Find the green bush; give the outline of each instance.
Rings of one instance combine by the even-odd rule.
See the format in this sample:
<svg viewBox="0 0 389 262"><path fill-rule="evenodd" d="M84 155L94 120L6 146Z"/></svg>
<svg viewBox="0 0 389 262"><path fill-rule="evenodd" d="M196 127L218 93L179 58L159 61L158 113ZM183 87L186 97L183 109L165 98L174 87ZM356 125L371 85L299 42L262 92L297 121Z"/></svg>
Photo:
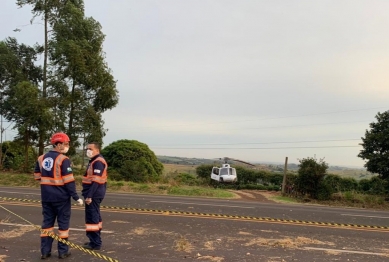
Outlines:
<svg viewBox="0 0 389 262"><path fill-rule="evenodd" d="M108 168L108 179L114 181L121 181L122 179L122 175L116 171L116 170L109 167Z"/></svg>
<svg viewBox="0 0 389 262"><path fill-rule="evenodd" d="M354 196L353 192L349 191L345 192L344 193L344 199L348 201L352 201L354 200Z"/></svg>
<svg viewBox="0 0 389 262"><path fill-rule="evenodd" d="M308 194L312 198L317 199L318 195L319 189L324 180L325 175L326 177L326 172L328 168L328 164L322 160L322 159L318 161L314 158L308 158L303 159L299 160L300 164L299 165L298 175L295 182L296 189L299 193L303 195Z"/></svg>
<svg viewBox="0 0 389 262"><path fill-rule="evenodd" d="M368 192L370 190L371 186L371 180L369 179L361 179L359 182L358 189L359 191L364 192Z"/></svg>
<svg viewBox="0 0 389 262"><path fill-rule="evenodd" d="M206 179L208 179L209 181L214 165L210 164L204 164L196 167L196 173L198 177Z"/></svg>
<svg viewBox="0 0 389 262"><path fill-rule="evenodd" d="M178 183L186 185L194 186L195 185L199 185L200 183L196 176L189 174L185 173L181 173L177 175L175 179Z"/></svg>
<svg viewBox="0 0 389 262"><path fill-rule="evenodd" d="M369 193L375 195L383 195L385 192L387 187L388 181L384 180L377 176L373 177L372 177L370 181L370 186Z"/></svg>
<svg viewBox="0 0 389 262"><path fill-rule="evenodd" d="M343 178L340 180L340 184L339 186L341 191L353 191L358 189L358 182L353 178Z"/></svg>
<svg viewBox="0 0 389 262"><path fill-rule="evenodd" d="M134 140L119 140L112 143L103 149L102 152L110 168L116 170L117 173L121 175L121 180L139 182L156 182L163 172L163 165L158 160L153 151L151 151L147 145Z"/></svg>
<svg viewBox="0 0 389 262"><path fill-rule="evenodd" d="M271 173L269 176L269 182L274 185L277 185L279 188L279 185L282 185L283 180L283 176L285 175L278 173Z"/></svg>
<svg viewBox="0 0 389 262"><path fill-rule="evenodd" d="M7 141L2 143L0 150L2 150L3 169L6 170L22 171L31 172L34 170L36 161L37 161L37 156L34 150L30 146L28 149L28 158L26 163L26 151L24 146L21 142L17 141Z"/></svg>
<svg viewBox="0 0 389 262"><path fill-rule="evenodd" d="M331 199L331 196L333 192L333 189L329 183L324 183L326 182L322 183L319 186L317 194L317 199L320 200L327 200Z"/></svg>

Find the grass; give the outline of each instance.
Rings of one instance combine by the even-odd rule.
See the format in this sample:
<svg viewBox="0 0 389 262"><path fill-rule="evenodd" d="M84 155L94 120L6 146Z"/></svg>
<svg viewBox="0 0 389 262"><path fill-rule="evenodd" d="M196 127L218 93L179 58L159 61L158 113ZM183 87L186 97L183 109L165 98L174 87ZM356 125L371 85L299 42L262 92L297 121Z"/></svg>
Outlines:
<svg viewBox="0 0 389 262"><path fill-rule="evenodd" d="M221 198L234 198L235 194L226 190L203 186L192 186L182 185L176 181L173 177L169 177L169 174L164 174L170 179L165 179L164 183L138 183L123 181L116 181L108 180L107 188L108 192L118 192L139 193L165 195L190 196ZM310 203L321 204L332 206L342 206L362 208L368 208L385 210L389 210L389 202L385 200L384 196L362 194L355 192L344 192L333 195L331 200L325 201L319 201L311 199L308 199ZM5 186L39 187L39 183L35 181L32 174L22 174L6 172L0 172L0 185ZM269 199L281 203L298 203L307 202L300 199L286 196L274 195L276 196L270 196ZM79 191L81 190L82 176L77 174L75 177L77 189Z"/></svg>
<svg viewBox="0 0 389 262"><path fill-rule="evenodd" d="M107 187L107 192L119 192L140 193L153 194L168 195L191 196L222 198L233 198L234 194L225 190L199 186L191 186L177 185L177 183L168 183L164 184L156 183L138 183L123 181L114 181L108 180ZM39 182L35 181L32 174L20 174L5 172L0 172L0 185L5 186L39 187ZM77 189L81 191L82 176L76 175L75 177Z"/></svg>
<svg viewBox="0 0 389 262"><path fill-rule="evenodd" d="M154 184L150 183L150 184L139 183L118 181L108 181L107 190L110 192L123 192L140 193L153 194L168 195L191 196L209 197L222 198L233 198L234 194L225 190L196 186L180 186L165 184Z"/></svg>
<svg viewBox="0 0 389 262"><path fill-rule="evenodd" d="M33 187L37 187L40 185L34 179L33 174L22 174L6 173L0 172L0 185L7 186L20 186Z"/></svg>
<svg viewBox="0 0 389 262"><path fill-rule="evenodd" d="M177 173L183 173L192 174L196 174L196 166L187 165L175 164L163 164L164 166L164 174L162 175Z"/></svg>
<svg viewBox="0 0 389 262"><path fill-rule="evenodd" d="M299 200L298 200L295 198L284 196L273 196L268 199L272 200L276 202L285 203L300 203Z"/></svg>
<svg viewBox="0 0 389 262"><path fill-rule="evenodd" d="M389 209L389 203L385 200L385 196L364 194L353 191L348 191L346 192L333 194L331 201L323 201L324 204L339 206L344 206L362 208L369 208L387 210Z"/></svg>
<svg viewBox="0 0 389 262"><path fill-rule="evenodd" d="M225 190L209 188L195 187L179 187L173 186L175 187L170 187L168 190L168 195L172 195L193 196L212 197L221 198L230 198L234 197L234 194Z"/></svg>
<svg viewBox="0 0 389 262"><path fill-rule="evenodd" d="M176 251L181 251L190 253L193 249L193 248L192 244L184 237L182 235L179 239L174 242L175 246L174 247Z"/></svg>

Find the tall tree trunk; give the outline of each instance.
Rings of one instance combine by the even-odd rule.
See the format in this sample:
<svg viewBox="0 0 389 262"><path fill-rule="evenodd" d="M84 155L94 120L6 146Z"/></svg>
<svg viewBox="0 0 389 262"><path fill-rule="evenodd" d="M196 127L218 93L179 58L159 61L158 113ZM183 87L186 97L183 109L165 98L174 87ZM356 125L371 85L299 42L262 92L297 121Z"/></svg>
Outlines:
<svg viewBox="0 0 389 262"><path fill-rule="evenodd" d="M75 100L75 89L76 85L74 81L73 81L71 93L71 100L69 116L69 128L68 132L70 137L70 145L71 145L70 149L73 150L74 138L74 132L73 128L74 116L75 106L74 106L76 101Z"/></svg>
<svg viewBox="0 0 389 262"><path fill-rule="evenodd" d="M25 137L24 135L25 139L24 141L25 151L25 161L23 171L28 171L28 161L29 157L28 153L29 137L29 128L26 128L25 131Z"/></svg>

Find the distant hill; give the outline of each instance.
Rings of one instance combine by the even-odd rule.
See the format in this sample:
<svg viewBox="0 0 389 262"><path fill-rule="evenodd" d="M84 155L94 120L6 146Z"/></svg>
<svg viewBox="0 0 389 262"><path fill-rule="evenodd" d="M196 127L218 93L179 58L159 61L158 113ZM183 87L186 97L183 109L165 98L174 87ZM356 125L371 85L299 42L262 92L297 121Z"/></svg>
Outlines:
<svg viewBox="0 0 389 262"><path fill-rule="evenodd" d="M158 160L162 163L167 164L186 165L191 166L195 166L205 164L216 164L220 165L222 162L216 159L192 158L181 157L173 156L157 156ZM368 179L376 175L369 172L364 168L354 168L338 166L329 166L328 173L332 174L336 174L345 177L351 177L359 180L364 178ZM260 163L256 162L251 163L257 165L262 170L266 170L272 172L284 172L284 164L277 163L273 162L264 162ZM288 163L287 171L297 172L298 168L298 164L294 163ZM240 163L231 161L231 164L237 165L241 165Z"/></svg>
<svg viewBox="0 0 389 262"><path fill-rule="evenodd" d="M157 156L158 160L162 163L169 164L188 165L194 165L211 164L218 160L214 160L208 159L188 158L182 157L164 156Z"/></svg>

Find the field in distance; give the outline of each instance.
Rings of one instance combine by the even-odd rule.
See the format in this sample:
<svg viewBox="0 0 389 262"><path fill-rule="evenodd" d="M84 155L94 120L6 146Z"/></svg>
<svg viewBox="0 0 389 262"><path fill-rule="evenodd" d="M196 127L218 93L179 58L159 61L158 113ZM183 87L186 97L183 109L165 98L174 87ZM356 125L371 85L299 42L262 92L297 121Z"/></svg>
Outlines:
<svg viewBox="0 0 389 262"><path fill-rule="evenodd" d="M171 156L157 156L160 162L164 164L165 169L165 173L184 173L195 174L195 170L198 165L209 164L216 165L220 166L222 162L216 159L191 158ZM327 173L334 174L344 177L351 177L357 180L364 179L369 179L376 175L369 172L364 168L354 168L338 166L329 166ZM284 166L283 164L267 163L261 163L253 162L259 169L271 172L283 172ZM297 172L298 168L298 164L292 163L288 163L288 171ZM232 160L230 164L242 165L239 163L234 163ZM244 166L248 168L248 166Z"/></svg>

